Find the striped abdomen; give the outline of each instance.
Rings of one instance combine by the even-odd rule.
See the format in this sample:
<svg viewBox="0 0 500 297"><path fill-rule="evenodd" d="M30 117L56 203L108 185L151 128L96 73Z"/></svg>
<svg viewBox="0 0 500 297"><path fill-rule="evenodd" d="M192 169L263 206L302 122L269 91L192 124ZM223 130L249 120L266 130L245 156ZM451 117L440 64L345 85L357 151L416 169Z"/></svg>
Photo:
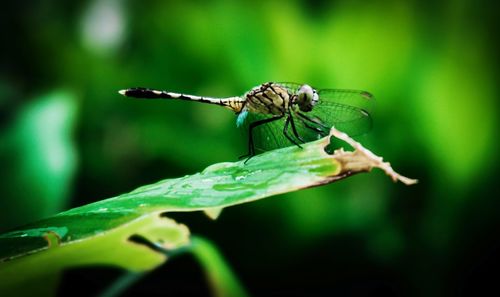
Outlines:
<svg viewBox="0 0 500 297"><path fill-rule="evenodd" d="M239 113L243 107L244 99L240 97L216 98L198 96L188 95L183 94L179 93L169 92L151 89L143 88L132 88L128 89L122 90L118 92L124 96L145 99L177 99L182 100L195 101L223 106L232 110L237 113Z"/></svg>

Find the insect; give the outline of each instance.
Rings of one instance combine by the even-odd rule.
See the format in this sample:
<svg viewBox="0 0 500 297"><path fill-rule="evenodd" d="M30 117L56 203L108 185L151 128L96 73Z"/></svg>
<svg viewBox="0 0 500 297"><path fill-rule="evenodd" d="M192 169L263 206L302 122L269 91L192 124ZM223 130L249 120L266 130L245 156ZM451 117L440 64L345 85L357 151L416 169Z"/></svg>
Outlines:
<svg viewBox="0 0 500 297"><path fill-rule="evenodd" d="M248 130L248 154L242 157L250 158L256 154L256 147L260 150L268 150L293 144L301 147L300 144L327 136L332 126L354 136L370 130L372 123L368 108L372 103L373 95L366 91L339 89L316 89L306 84L267 82L256 87L241 96L222 98L204 97L144 88L131 88L119 91L123 96L148 99L175 99L202 102L222 106L232 110L237 114L237 127L246 126Z"/></svg>

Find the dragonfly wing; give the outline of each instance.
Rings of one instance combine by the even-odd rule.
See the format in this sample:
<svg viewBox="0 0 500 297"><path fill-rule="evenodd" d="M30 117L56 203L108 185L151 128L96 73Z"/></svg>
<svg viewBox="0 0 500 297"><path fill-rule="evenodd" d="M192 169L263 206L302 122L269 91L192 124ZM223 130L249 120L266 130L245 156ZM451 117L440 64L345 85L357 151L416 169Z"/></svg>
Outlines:
<svg viewBox="0 0 500 297"><path fill-rule="evenodd" d="M301 84L290 82L278 82L276 83L282 86L287 88L291 94L296 94L300 88L303 84Z"/></svg>
<svg viewBox="0 0 500 297"><path fill-rule="evenodd" d="M285 137L282 132L285 122L285 118L284 118L264 124L260 125L254 128L252 134L253 134L254 146L257 152L262 151L267 151L288 146L292 144L288 141ZM254 113L250 113L241 128L248 141L249 137L249 125L253 122L265 119L271 117L268 115Z"/></svg>
<svg viewBox="0 0 500 297"><path fill-rule="evenodd" d="M281 119L257 126L252 130L255 149L258 151L267 151L275 149L295 145L283 134L283 132L287 115ZM297 135L301 137L304 142L307 142L316 140L326 136L329 134L329 127L324 126L315 119L312 119L314 122L305 119L296 114L292 114L293 121ZM250 123L264 119L269 118L269 116L253 113L248 115L248 118L243 126L244 132L248 140L249 127ZM287 131L288 135L298 143L303 143L295 135L293 129L292 124L290 123Z"/></svg>
<svg viewBox="0 0 500 297"><path fill-rule="evenodd" d="M312 111L305 114L316 118L328 127L335 126L336 128L353 136L362 134L368 132L372 126L372 119L370 115L373 109L374 100L373 95L365 91L353 90L332 89L318 90L319 97L319 101Z"/></svg>

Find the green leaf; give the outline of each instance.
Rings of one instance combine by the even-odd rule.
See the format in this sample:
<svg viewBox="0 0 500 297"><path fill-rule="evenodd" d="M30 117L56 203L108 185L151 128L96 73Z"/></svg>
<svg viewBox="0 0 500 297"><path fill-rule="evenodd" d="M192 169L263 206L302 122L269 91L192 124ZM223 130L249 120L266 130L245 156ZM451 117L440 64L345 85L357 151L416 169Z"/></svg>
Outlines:
<svg viewBox="0 0 500 297"><path fill-rule="evenodd" d="M165 261L167 256L153 247L158 246L163 250L174 250L189 245L189 229L164 216L164 213L175 211L205 211L215 217L222 208L252 201L279 194L330 183L357 173L369 171L374 167L381 168L394 179L409 184L416 182L396 174L389 165L341 132L332 128L332 135L349 143L355 150L349 153L340 148L331 155L327 154L324 149L329 143L329 137L303 145L303 150L294 146L272 151L252 158L246 162L231 162L212 165L200 173L175 179L167 179L154 184L141 187L129 193L73 209L0 236L0 277L3 281L0 285L0 293L6 288L21 288L32 278L39 278L49 274L54 274L67 267L96 264L117 266L133 271L142 271L152 269Z"/></svg>

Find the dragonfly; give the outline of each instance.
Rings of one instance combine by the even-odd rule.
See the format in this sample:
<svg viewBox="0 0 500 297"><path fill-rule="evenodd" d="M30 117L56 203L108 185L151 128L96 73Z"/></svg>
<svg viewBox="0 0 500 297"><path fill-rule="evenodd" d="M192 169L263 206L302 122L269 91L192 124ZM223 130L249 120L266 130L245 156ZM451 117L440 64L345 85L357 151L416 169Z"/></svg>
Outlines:
<svg viewBox="0 0 500 297"><path fill-rule="evenodd" d="M241 96L228 97L222 98L197 96L140 87L121 90L118 92L124 96L145 99L174 99L200 102L222 106L231 110L237 115L236 123L238 127L246 127L248 134L248 154L241 157L247 157L247 161L256 154L256 150L265 151L292 145L300 147L304 143L322 138L328 135L332 126L352 136L361 134L370 130L372 125L370 111L374 96L367 91L343 89L316 89L307 84L267 82L253 88Z"/></svg>

